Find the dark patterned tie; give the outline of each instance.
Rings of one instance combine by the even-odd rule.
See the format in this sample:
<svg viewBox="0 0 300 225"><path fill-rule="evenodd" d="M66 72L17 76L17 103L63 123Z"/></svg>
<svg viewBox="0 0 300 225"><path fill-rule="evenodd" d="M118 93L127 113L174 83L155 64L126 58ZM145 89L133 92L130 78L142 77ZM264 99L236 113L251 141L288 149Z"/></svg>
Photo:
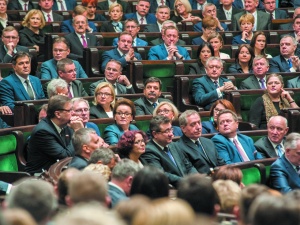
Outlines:
<svg viewBox="0 0 300 225"><path fill-rule="evenodd" d="M34 94L31 86L28 79L26 79L25 82L27 88L27 92L31 100L34 100Z"/></svg>

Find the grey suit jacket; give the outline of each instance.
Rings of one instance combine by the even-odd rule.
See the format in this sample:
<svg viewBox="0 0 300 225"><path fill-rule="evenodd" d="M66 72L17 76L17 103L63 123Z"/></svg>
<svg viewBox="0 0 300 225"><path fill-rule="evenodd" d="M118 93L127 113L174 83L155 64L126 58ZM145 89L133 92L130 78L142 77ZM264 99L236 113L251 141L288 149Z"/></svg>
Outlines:
<svg viewBox="0 0 300 225"><path fill-rule="evenodd" d="M7 52L4 47L4 44L1 44L0 49L0 62L3 63L11 63L12 59L12 56L8 55ZM16 47L16 51L19 52L21 51L29 53L29 49L27 47L18 45Z"/></svg>
<svg viewBox="0 0 300 225"><path fill-rule="evenodd" d="M78 80L74 80L73 82L72 80L71 86L73 91L73 95L75 95L72 97L84 97L88 96L88 95L83 86L82 82Z"/></svg>
<svg viewBox="0 0 300 225"><path fill-rule="evenodd" d="M111 208L114 208L120 200L124 200L128 199L128 198L125 193L126 192L122 191L116 187L112 185L109 182L108 185L108 193L111 199Z"/></svg>
<svg viewBox="0 0 300 225"><path fill-rule="evenodd" d="M145 97L141 97L135 101L134 102L136 109L136 115L152 115L154 110L154 108L153 107ZM158 98L158 102L162 102L165 101L170 102L170 100L163 98Z"/></svg>
<svg viewBox="0 0 300 225"><path fill-rule="evenodd" d="M157 23L155 24L148 24L146 27L145 25L144 32L160 32L158 24Z"/></svg>
<svg viewBox="0 0 300 225"><path fill-rule="evenodd" d="M107 114L104 110L101 105L92 105L90 108L90 119L103 118L109 118Z"/></svg>
<svg viewBox="0 0 300 225"><path fill-rule="evenodd" d="M261 11L257 11L257 16L256 29L257 31L264 30L271 30L271 15ZM232 27L233 31L241 31L240 27L239 20L242 15L246 13L246 11L241 11L243 12L238 13L233 16Z"/></svg>
<svg viewBox="0 0 300 225"><path fill-rule="evenodd" d="M265 158L269 158L278 157L274 148L267 136L264 136L255 142L254 145L257 151L261 153L261 155Z"/></svg>
<svg viewBox="0 0 300 225"><path fill-rule="evenodd" d="M299 76L297 77L296 77L287 81L287 88L300 88L300 80Z"/></svg>
<svg viewBox="0 0 300 225"><path fill-rule="evenodd" d="M261 89L261 87L256 77L254 76L256 75L251 75L251 76L241 82L239 89Z"/></svg>
<svg viewBox="0 0 300 225"><path fill-rule="evenodd" d="M117 91L119 92L116 94L134 94L135 92L133 88L134 87L128 88L127 88L123 85L119 83L116 83ZM108 82L104 79L106 78L103 78L91 84L89 88L89 92L90 96L94 96L95 90L99 83L106 82Z"/></svg>

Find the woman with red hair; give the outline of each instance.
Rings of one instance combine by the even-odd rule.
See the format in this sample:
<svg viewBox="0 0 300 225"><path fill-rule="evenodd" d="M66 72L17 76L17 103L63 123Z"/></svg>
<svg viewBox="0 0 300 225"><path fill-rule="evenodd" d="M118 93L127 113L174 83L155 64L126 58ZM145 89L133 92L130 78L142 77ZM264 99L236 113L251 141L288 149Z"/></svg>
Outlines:
<svg viewBox="0 0 300 225"><path fill-rule="evenodd" d="M106 19L103 15L99 14L96 13L96 10L98 1L96 0L82 0L82 5L86 7L87 9L87 15L88 21L106 21Z"/></svg>

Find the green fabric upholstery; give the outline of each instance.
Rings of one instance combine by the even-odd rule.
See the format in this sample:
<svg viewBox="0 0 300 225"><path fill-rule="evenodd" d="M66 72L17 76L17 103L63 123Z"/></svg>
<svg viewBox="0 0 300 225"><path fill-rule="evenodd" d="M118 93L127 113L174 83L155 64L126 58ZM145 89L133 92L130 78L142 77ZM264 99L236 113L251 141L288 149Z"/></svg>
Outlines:
<svg viewBox="0 0 300 225"><path fill-rule="evenodd" d="M251 107L251 106L256 99L262 95L258 94L252 94L250 95L241 95L241 112L242 120L244 121L248 121L248 117L249 111Z"/></svg>
<svg viewBox="0 0 300 225"><path fill-rule="evenodd" d="M16 158L15 151L17 147L17 142L16 137L12 134L8 135L0 136L0 171L18 171L17 159Z"/></svg>
<svg viewBox="0 0 300 225"><path fill-rule="evenodd" d="M260 183L261 181L261 177L260 173L258 169L254 167L250 167L252 168L242 169L243 177L242 181L246 186L252 184L256 183Z"/></svg>
<svg viewBox="0 0 300 225"><path fill-rule="evenodd" d="M138 130L141 130L145 132L146 133L148 131L150 123L150 120L138 120L140 121L136 121L135 125L140 129Z"/></svg>

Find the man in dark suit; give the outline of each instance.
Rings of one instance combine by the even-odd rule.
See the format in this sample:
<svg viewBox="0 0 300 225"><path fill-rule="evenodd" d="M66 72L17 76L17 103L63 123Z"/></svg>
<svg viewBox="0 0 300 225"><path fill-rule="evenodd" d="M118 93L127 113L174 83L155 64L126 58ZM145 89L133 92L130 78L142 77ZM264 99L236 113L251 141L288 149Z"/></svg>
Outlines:
<svg viewBox="0 0 300 225"><path fill-rule="evenodd" d="M30 72L30 65L31 59L29 54L25 52L18 52L13 56L12 62L14 73L3 79L0 83L0 104L8 107L13 110L15 105L14 104L15 101L31 100L38 99L44 99L45 97L42 87L40 79L29 74Z"/></svg>
<svg viewBox="0 0 300 225"><path fill-rule="evenodd" d="M23 0L11 0L8 2L7 9L10 10L15 10L26 11L30 11L30 10L35 8L33 3L31 2L33 1L27 0L23 1Z"/></svg>
<svg viewBox="0 0 300 225"><path fill-rule="evenodd" d="M281 116L272 116L268 122L267 127L268 131L268 135L263 137L256 141L254 145L258 152L262 153L261 154L264 158L281 157L284 153L284 140L289 128L287 126L287 119Z"/></svg>
<svg viewBox="0 0 300 225"><path fill-rule="evenodd" d="M144 32L161 32L163 22L164 22L170 18L170 8L168 6L164 5L161 5L156 8L156 12L155 16L157 20L158 21L154 24L149 24L144 28Z"/></svg>
<svg viewBox="0 0 300 225"><path fill-rule="evenodd" d="M57 66L58 76L62 79L66 81L68 85L68 96L69 98L78 97L83 97L88 96L88 95L85 90L81 81L77 80L76 79L76 68L74 62L70 59L66 58L59 61L58 60Z"/></svg>
<svg viewBox="0 0 300 225"><path fill-rule="evenodd" d="M271 188L275 189L283 193L289 192L295 189L300 189L299 165L300 167L300 134L296 133L292 133L287 136L284 146L285 148L285 154L278 159L271 165L270 178L270 184Z"/></svg>
<svg viewBox="0 0 300 225"><path fill-rule="evenodd" d="M57 62L62 59L66 58L70 56L70 46L68 42L65 37L59 37L55 39L54 39L52 48L53 58L42 63L41 66L41 73L40 71L41 78L46 80L49 79L57 78L58 77L57 66ZM75 60L73 60L74 64L76 68L76 78L88 78L88 77L79 62ZM72 58L72 53L71 56Z"/></svg>
<svg viewBox="0 0 300 225"><path fill-rule="evenodd" d="M280 24L279 26L279 30L293 30L293 23L289 23L285 24ZM300 15L300 7L296 8L295 8L293 16L293 20L297 15Z"/></svg>
<svg viewBox="0 0 300 225"><path fill-rule="evenodd" d="M162 37L164 33L164 31L167 27L172 26L177 27L176 23L175 22L170 20L167 20L162 23L161 31ZM161 38L157 38L155 39L151 41L150 40L150 45L154 46L164 43L163 39ZM185 41L178 39L178 40L176 44L177 45L181 45L179 46L186 45Z"/></svg>
<svg viewBox="0 0 300 225"><path fill-rule="evenodd" d="M104 72L107 63L112 59L114 59L120 62L123 68L123 70L126 69L127 63L128 61L135 60L142 60L141 55L138 53L134 52L134 50L132 47L133 38L132 37L129 33L125 31L120 34L118 43L118 47L108 51L103 52L102 57L101 71Z"/></svg>
<svg viewBox="0 0 300 225"><path fill-rule="evenodd" d="M188 174L193 173L197 173L197 170L193 167L191 163L188 159L184 154L182 150L178 150L174 148L172 141L173 136L171 120L164 116L159 115L152 118L150 122L150 131L153 138L147 144L145 153L141 155L141 158L147 162L148 164L163 170L165 174L169 179L169 183L176 187L181 178Z"/></svg>
<svg viewBox="0 0 300 225"><path fill-rule="evenodd" d="M90 158L92 153L97 149L101 147L101 139L97 134L94 129L90 128L84 128L84 127L76 131L72 137L72 141L75 153L75 155L72 159L68 167L73 167L82 170L88 165L88 161Z"/></svg>
<svg viewBox="0 0 300 225"><path fill-rule="evenodd" d="M39 3L39 7L44 16L45 21L48 22L58 21L62 21L64 20L63 16L54 12L53 12L52 8L54 3L54 0L39 0L38 5Z"/></svg>
<svg viewBox="0 0 300 225"><path fill-rule="evenodd" d="M250 13L254 16L255 20L254 24L253 31L267 30L271 30L271 18L270 14L257 10L257 7L259 3L259 0L245 0L245 11L238 13L233 16L232 27L234 31L241 31L240 26L239 20L242 15L246 13Z"/></svg>
<svg viewBox="0 0 300 225"><path fill-rule="evenodd" d="M160 79L155 77L150 77L145 81L143 94L144 92L144 97L139 98L135 101L134 102L136 109L136 115L152 115L155 108L160 102L165 101L170 101L164 98L158 98L161 94L162 83Z"/></svg>
<svg viewBox="0 0 300 225"><path fill-rule="evenodd" d="M52 96L57 95L63 95L68 96L68 85L66 81L62 79L58 78L53 78L55 79L52 79L44 85L43 86L44 92L47 98L50 99ZM46 112L45 110L41 110L40 113L42 112L42 118L45 118L46 116ZM40 118L39 119L40 121Z"/></svg>
<svg viewBox="0 0 300 225"><path fill-rule="evenodd" d="M300 48L299 44L300 46L300 15L297 15L293 20L293 28L294 32L290 34L290 35L294 37L298 43L297 50L298 50L297 53L299 53L299 50L298 49Z"/></svg>
<svg viewBox="0 0 300 225"><path fill-rule="evenodd" d="M215 145L220 157L227 163L225 164L230 164L240 162L244 162L263 158L259 152L257 152L254 146L253 140L249 137L243 134L237 133L238 127L238 118L236 114L230 110L226 109L220 111L218 115L217 121L219 133L214 136L211 140L215 143Z"/></svg>
<svg viewBox="0 0 300 225"><path fill-rule="evenodd" d="M73 10L77 5L77 4L76 0L56 0L54 1L53 10L58 11L62 11Z"/></svg>
<svg viewBox="0 0 300 225"><path fill-rule="evenodd" d="M5 0L2 0L0 1L1 5L1 16L0 31L2 34L2 30L6 27L10 25L12 21L16 21L21 20L17 17L19 17L18 14L7 13L7 3L9 3Z"/></svg>
<svg viewBox="0 0 300 225"><path fill-rule="evenodd" d="M159 1L159 2L156 0L150 0L150 8L149 13L156 13L158 8L158 7L163 6L167 6L168 8L173 10L174 8L174 0L167 0ZM163 5L162 3L163 1Z"/></svg>
<svg viewBox="0 0 300 225"><path fill-rule="evenodd" d="M74 28L74 21L76 16L81 15L85 17L87 17L87 8L81 5L77 5L74 9L72 13L72 19L64 20L61 24L61 32L66 33L71 33L75 32ZM86 31L90 33L94 32L98 32L94 22L90 21L86 18L87 25L86 26Z"/></svg>
<svg viewBox="0 0 300 225"><path fill-rule="evenodd" d="M136 19L139 23L140 24L155 24L156 22L156 18L153 14L149 13L150 7L150 1L148 0L138 0L138 2L136 6L136 12L134 13L125 14L125 19L129 19L131 18Z"/></svg>
<svg viewBox="0 0 300 225"><path fill-rule="evenodd" d="M293 37L289 35L285 35L281 38L280 43L280 55L273 57L270 61L270 65L269 72L277 73L282 72L294 72L299 71L300 67L299 55L296 55L297 43L294 37Z"/></svg>
<svg viewBox="0 0 300 225"><path fill-rule="evenodd" d="M285 10L281 10L276 8L276 1L274 0L262 0L265 10L265 12L271 14L271 18L274 19L285 19L290 18Z"/></svg>
<svg viewBox="0 0 300 225"><path fill-rule="evenodd" d="M57 95L49 99L48 107L47 112L47 117L41 120L37 126L32 131L28 146L28 153L27 158L28 158L25 170L31 174L40 173L44 170L48 170L50 166L60 159L68 157L74 156L74 148L71 139L73 132L83 127L82 123L81 118L77 117L71 117L72 105L69 98L63 95Z"/></svg>
<svg viewBox="0 0 300 225"><path fill-rule="evenodd" d="M179 151L184 151L185 155L187 155L189 160L192 164L198 171L199 173L204 174L210 174L215 167L225 165L225 162L220 158L213 142L209 139L201 137L201 133L202 129L201 120L199 114L194 110L187 110L180 115L179 120L179 124L183 133L182 137L178 141L174 143L175 148Z"/></svg>
<svg viewBox="0 0 300 225"><path fill-rule="evenodd" d="M116 95L121 94L134 94L135 92L132 86L132 85L128 79L125 75L122 75L122 66L120 62L116 60L112 59L107 63L104 73L105 77L106 78L99 79L101 80L95 82L90 85L89 91L90 96L94 96L95 89L99 83L104 82L108 82L112 84L115 89L115 91Z"/></svg>
<svg viewBox="0 0 300 225"><path fill-rule="evenodd" d="M128 159L124 159L120 161L119 161L113 169L111 175L111 180L108 184L108 193L111 199L111 208L114 208L117 204L119 202L128 199L128 197L130 193L132 182L135 175L138 171L140 169L137 163L133 162L133 161Z"/></svg>
<svg viewBox="0 0 300 225"><path fill-rule="evenodd" d="M240 89L266 89L266 73L268 72L269 68L269 61L264 57L260 55L258 55L253 59L253 63L252 67L254 75L252 75L247 78L241 82L239 90Z"/></svg>
<svg viewBox="0 0 300 225"><path fill-rule="evenodd" d="M218 1L212 0L189 0L190 3L192 7L192 9L197 10L204 10L204 6L209 3L213 3L214 4Z"/></svg>
<svg viewBox="0 0 300 225"><path fill-rule="evenodd" d="M191 59L189 55L189 54L185 48L181 46L177 46L176 43L178 42L179 36L179 32L177 28L171 26L164 29L164 33L162 37L164 43L161 44L156 46L151 47L148 54L148 60L189 60Z"/></svg>
<svg viewBox="0 0 300 225"><path fill-rule="evenodd" d="M235 14L241 12L241 10L233 6L233 2L236 2L233 0L221 0L222 4L220 8L217 11L217 18L220 20L230 20L232 21L234 13Z"/></svg>
<svg viewBox="0 0 300 225"><path fill-rule="evenodd" d="M131 8L127 2L122 0L116 0L118 1L113 0L115 1L111 1L109 2L117 3L121 5L123 9L123 13L130 13L132 12ZM109 4L108 1L110 0L106 0L98 2L97 6L97 10L107 10L108 12L109 8Z"/></svg>
<svg viewBox="0 0 300 225"><path fill-rule="evenodd" d="M75 55L79 58L82 58L83 54L83 49L89 47L99 46L99 42L98 38L94 35L86 32L88 26L86 17L82 15L78 15L73 18L73 24L75 32L69 34L65 36L70 45L70 49L71 53Z"/></svg>
<svg viewBox="0 0 300 225"><path fill-rule="evenodd" d="M206 110L209 110L212 104L217 100L223 98L224 92L231 90L235 90L236 88L231 81L225 78L220 76L223 70L223 64L221 59L217 57L210 57L206 63L206 67L207 76L202 76L204 77L194 79L192 86L192 92L193 98L196 104L202 107Z"/></svg>

